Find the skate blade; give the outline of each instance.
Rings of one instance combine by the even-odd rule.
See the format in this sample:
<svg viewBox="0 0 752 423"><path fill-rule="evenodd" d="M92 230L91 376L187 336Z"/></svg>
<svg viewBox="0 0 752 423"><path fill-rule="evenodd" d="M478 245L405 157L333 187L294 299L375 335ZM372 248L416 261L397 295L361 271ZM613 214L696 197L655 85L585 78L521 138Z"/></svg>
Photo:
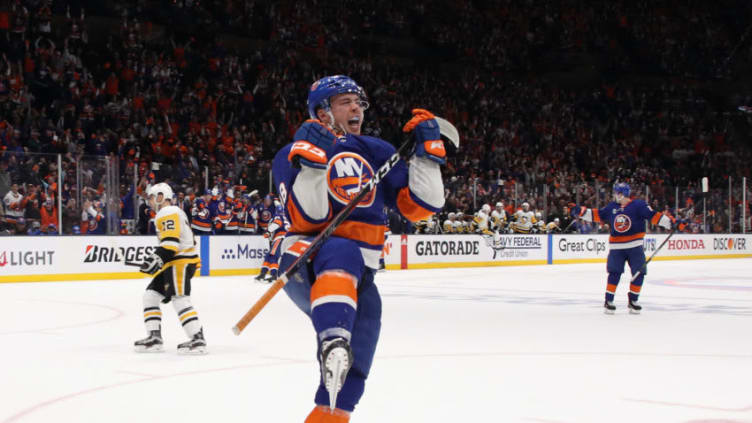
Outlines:
<svg viewBox="0 0 752 423"><path fill-rule="evenodd" d="M328 359L325 367L327 371L326 375L325 386L329 394L330 406L332 409L336 409L336 402L338 394L342 388L347 371L349 371L350 364L346 353L344 354L344 350L340 352L335 350Z"/></svg>
<svg viewBox="0 0 752 423"><path fill-rule="evenodd" d="M629 311L630 314L638 315L641 314L641 310L637 310L630 308Z"/></svg>
<svg viewBox="0 0 752 423"><path fill-rule="evenodd" d="M143 346L134 346L134 351L138 353L160 353L164 351L164 349L162 345L158 345L158 346L147 347Z"/></svg>
<svg viewBox="0 0 752 423"><path fill-rule="evenodd" d="M202 355L207 354L207 352L206 347L197 347L192 349L188 348L178 349L177 352L180 355Z"/></svg>
<svg viewBox="0 0 752 423"><path fill-rule="evenodd" d="M615 310L604 309L604 313L608 315L613 315L615 314Z"/></svg>

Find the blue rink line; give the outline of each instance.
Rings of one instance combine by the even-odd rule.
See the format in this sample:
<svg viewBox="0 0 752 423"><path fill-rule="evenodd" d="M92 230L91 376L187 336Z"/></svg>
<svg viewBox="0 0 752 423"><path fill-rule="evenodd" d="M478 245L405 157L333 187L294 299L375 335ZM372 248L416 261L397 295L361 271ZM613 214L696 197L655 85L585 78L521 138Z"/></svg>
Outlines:
<svg viewBox="0 0 752 423"><path fill-rule="evenodd" d="M547 264L549 265L553 264L553 234L549 233L547 237L548 237L547 248Z"/></svg>
<svg viewBox="0 0 752 423"><path fill-rule="evenodd" d="M200 257L201 261L200 276L210 276L210 236L199 236L200 242Z"/></svg>

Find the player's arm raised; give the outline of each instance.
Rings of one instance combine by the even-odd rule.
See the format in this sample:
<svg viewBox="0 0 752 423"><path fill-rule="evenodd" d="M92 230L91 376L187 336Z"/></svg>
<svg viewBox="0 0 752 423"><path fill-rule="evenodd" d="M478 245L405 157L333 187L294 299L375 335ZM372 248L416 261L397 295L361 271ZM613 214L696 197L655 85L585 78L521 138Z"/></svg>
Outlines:
<svg viewBox="0 0 752 423"><path fill-rule="evenodd" d="M412 156L409 160L409 165L408 169L400 168L386 176L386 182L397 190L395 203L399 211L404 217L413 222L425 219L439 211L444 205L444 190L440 167L446 163L446 150L439 123L432 113L423 109L412 109L413 117L403 126L403 132L410 134L415 144Z"/></svg>
<svg viewBox="0 0 752 423"><path fill-rule="evenodd" d="M331 216L331 208L329 203L326 176L326 171L330 153L337 141L336 135L318 120L310 119L303 123L294 136L288 159L293 167L300 169L292 185L291 194L287 206L292 225L302 231L313 231L328 220Z"/></svg>

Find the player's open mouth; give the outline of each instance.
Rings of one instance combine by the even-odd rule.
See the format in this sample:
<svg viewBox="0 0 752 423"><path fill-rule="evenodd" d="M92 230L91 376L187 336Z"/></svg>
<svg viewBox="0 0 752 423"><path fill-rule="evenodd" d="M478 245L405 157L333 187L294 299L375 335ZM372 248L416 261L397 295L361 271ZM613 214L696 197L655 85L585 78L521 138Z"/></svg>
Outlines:
<svg viewBox="0 0 752 423"><path fill-rule="evenodd" d="M358 129L360 125L361 119L358 115L348 120L347 123L350 129L356 130Z"/></svg>

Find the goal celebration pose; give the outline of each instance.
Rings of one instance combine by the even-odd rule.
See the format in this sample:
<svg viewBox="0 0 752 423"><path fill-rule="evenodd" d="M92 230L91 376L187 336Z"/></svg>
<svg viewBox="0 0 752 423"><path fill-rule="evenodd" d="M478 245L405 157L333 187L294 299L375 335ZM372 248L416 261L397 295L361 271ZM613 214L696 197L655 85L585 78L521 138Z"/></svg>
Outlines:
<svg viewBox="0 0 752 423"><path fill-rule="evenodd" d="M630 198L631 188L627 183L619 182L613 186L614 201L599 209L594 209L578 206L572 207L571 215L589 222L606 223L610 226L609 251L607 261L607 269L608 275L604 306L605 312L612 315L615 311L614 297L625 263L628 262L632 275L642 270L636 278L631 282L628 297L628 305L630 313L639 314L642 308L638 302L642 285L647 269L641 269L645 263L645 255L643 245L646 229L646 220L670 230L676 221L672 217L653 210L644 200Z"/></svg>
<svg viewBox="0 0 752 423"><path fill-rule="evenodd" d="M385 225L384 205L394 209L413 222L425 219L440 210L445 201L440 168L445 162L445 150L437 120L426 110L414 109L412 118L402 129L415 140L415 151L407 164L401 159L357 205L349 216L320 247L311 261L290 278L284 289L297 306L311 318L317 337L321 379L315 398L315 405L305 423L346 423L362 395L373 359L381 327L381 299L374 281L384 243ZM364 113L368 105L364 90L350 77L338 75L323 78L313 83L308 94L309 119L295 133L293 142L278 152L273 161L273 177L291 226L283 245L280 273L284 271L310 244L313 237L358 194L360 190L395 153L395 147L382 139L361 135Z"/></svg>

